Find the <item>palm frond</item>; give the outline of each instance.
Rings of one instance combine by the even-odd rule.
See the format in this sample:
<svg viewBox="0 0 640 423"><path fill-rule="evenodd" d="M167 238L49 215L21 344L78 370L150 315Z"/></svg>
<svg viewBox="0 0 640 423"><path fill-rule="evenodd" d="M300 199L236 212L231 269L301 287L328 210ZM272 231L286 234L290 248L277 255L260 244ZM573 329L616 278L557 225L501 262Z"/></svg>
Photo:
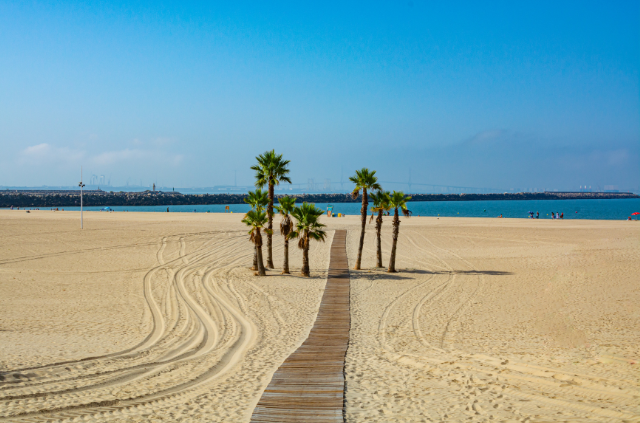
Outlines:
<svg viewBox="0 0 640 423"><path fill-rule="evenodd" d="M365 189L370 190L383 190L379 184L376 175L375 177L376 171L374 170L372 171L366 168L364 168L355 171L355 175L348 179L355 184L355 190Z"/></svg>
<svg viewBox="0 0 640 423"><path fill-rule="evenodd" d="M281 155L276 154L274 150L270 150L256 157L258 164L253 166L252 169L256 171L256 186L261 187L268 185L279 185L280 182L292 183L290 179L287 175L290 171L287 166L291 162L288 160L283 160Z"/></svg>
<svg viewBox="0 0 640 423"><path fill-rule="evenodd" d="M269 202L268 197L268 193L259 189L254 190L256 191L249 191L247 197L243 200L252 206L252 208L256 210L260 210L267 206L268 202Z"/></svg>
<svg viewBox="0 0 640 423"><path fill-rule="evenodd" d="M314 230L308 232L309 237L317 241L321 241L324 242L326 237L326 232L322 230Z"/></svg>
<svg viewBox="0 0 640 423"><path fill-rule="evenodd" d="M397 208L402 210L404 215L407 210L407 202L412 198L409 196L405 196L403 192L392 191L394 192L390 195L389 204L390 208Z"/></svg>

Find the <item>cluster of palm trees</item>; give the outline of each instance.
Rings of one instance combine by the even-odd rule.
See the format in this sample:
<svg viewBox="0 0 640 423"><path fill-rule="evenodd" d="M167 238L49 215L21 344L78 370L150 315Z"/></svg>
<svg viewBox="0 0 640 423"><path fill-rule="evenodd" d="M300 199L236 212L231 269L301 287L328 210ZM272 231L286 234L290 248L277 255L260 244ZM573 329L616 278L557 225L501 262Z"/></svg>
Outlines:
<svg viewBox="0 0 640 423"><path fill-rule="evenodd" d="M250 238L255 246L253 268L260 277L266 275L262 251L263 241L262 233L266 233L267 247L266 268L274 269L272 247L274 204L274 188L282 182L290 183L288 162L272 150L256 157L258 163L250 168L256 172L256 190L250 192L245 200L252 208L244 217L242 221L250 227ZM373 171L363 168L349 179L356 185L352 193L354 200L362 193L361 224L361 233L355 269L360 270L368 209L368 195L373 201L372 213L378 213L376 221L377 247L377 267L382 267L381 239L382 217L384 213L394 208L393 231L393 239L388 272L395 272L396 249L400 223L399 210L408 217L407 202L411 197L406 197L404 193L383 191ZM284 249L283 274L289 274L289 240L296 239L303 255L301 274L306 277L310 276L308 251L312 240L324 242L326 237L325 225L320 223L319 218L324 212L313 204L304 203L299 207L295 205L296 198L285 196L277 199L278 204L275 208L282 216L280 232L284 239ZM262 191L266 186L268 191Z"/></svg>
<svg viewBox="0 0 640 423"><path fill-rule="evenodd" d="M360 170L357 170L355 175L348 179L356 185L352 193L352 198L355 199L362 193L361 222L361 231L356 262L354 269L361 270L361 260L364 243L368 203L368 197L370 196L373 202L371 220L377 212L376 225L376 251L377 267L382 267L381 232L383 221L383 214L393 209L394 213L392 239L392 245L388 269L388 272L396 272L395 264L396 258L396 253L400 222L399 211L402 211L403 215L409 216L410 212L407 208L407 203L411 198L402 192L394 191L392 193L388 191L384 191L380 185L376 176L376 171L371 171L365 167Z"/></svg>
<svg viewBox="0 0 640 423"><path fill-rule="evenodd" d="M277 155L273 149L264 153L256 158L258 162L252 169L256 172L256 190L249 193L245 201L253 207L244 217L242 221L250 227L250 238L255 247L253 270L257 270L257 275L262 276L266 275L262 252L262 230L267 235L267 268L273 269L272 239L273 233L274 193L274 187L282 182L292 183L288 176L289 171L288 167L289 161L282 159L282 155ZM316 208L314 204L309 204L305 202L299 207L295 205L296 198L285 196L277 200L279 205L274 207L282 216L280 227L281 234L284 238L284 251L283 274L289 274L289 240L298 238L298 247L302 250L303 258L301 274L306 277L310 276L309 259L308 254L311 240L326 241L326 232L322 229L326 226L318 221L323 212L321 209ZM268 185L267 193L261 189Z"/></svg>

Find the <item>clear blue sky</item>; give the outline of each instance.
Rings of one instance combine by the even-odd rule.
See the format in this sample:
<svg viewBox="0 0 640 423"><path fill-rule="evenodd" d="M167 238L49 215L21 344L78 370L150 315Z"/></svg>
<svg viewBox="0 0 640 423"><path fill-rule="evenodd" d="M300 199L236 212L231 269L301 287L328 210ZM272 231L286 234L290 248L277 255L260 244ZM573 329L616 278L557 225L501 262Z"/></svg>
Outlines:
<svg viewBox="0 0 640 423"><path fill-rule="evenodd" d="M485 187L577 188L581 185L615 185L637 189L640 178L640 103L639 98L640 2L389 2L337 3L205 2L0 2L0 8L0 185L69 185L77 183L80 164L90 173L110 176L113 184L140 183L182 187L232 184L237 169L238 184L251 184L253 157L272 147L290 159L293 179L299 182L329 178L335 183L364 166L376 169L383 181L407 181L410 168L412 182Z"/></svg>

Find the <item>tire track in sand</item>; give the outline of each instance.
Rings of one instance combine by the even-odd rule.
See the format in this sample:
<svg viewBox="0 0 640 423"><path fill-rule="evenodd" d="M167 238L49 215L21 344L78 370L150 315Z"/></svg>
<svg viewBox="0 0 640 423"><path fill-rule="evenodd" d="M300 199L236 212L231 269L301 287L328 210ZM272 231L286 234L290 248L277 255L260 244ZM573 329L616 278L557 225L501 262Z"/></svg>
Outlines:
<svg viewBox="0 0 640 423"><path fill-rule="evenodd" d="M423 343L420 321L421 309L433 302L444 289L444 284L438 285L421 298L413 309L414 334L423 345L430 347L435 354L415 354L402 348L403 343L389 343L381 329L390 323L390 310L414 291L425 285L426 280L408 289L388 304L383 313L379 330L380 343L384 348L382 356L401 365L430 372L435 378L454 386L459 386L456 403L469 399L465 409L467 414L479 416L499 407L511 410L517 415L520 404L532 401L540 405L544 404L551 409L568 410L595 416L602 421L640 421L637 415L623 411L561 399L567 395L578 395L586 400L596 403L604 398L614 398L628 402L637 398L637 391L606 386L603 378L583 375L566 374L555 369L475 354L471 354L452 348L442 349ZM480 293L484 282L484 275L478 274L478 283L467 299L458 305L450 316L440 337L442 346L451 345L455 334L456 321L463 316ZM452 251L438 246L422 234L417 233L433 248L453 257L468 266L471 271L477 271L472 263ZM416 242L409 242L416 248L421 249ZM612 380L606 380L607 384L617 382ZM526 385L534 388L525 390Z"/></svg>
<svg viewBox="0 0 640 423"><path fill-rule="evenodd" d="M113 416L160 406L167 406L183 400L185 396L190 396L212 380L222 376L234 367L255 340L255 329L252 323L234 303L238 298L231 299L225 291L212 289L211 284L216 275L251 258L244 246L232 248L241 234L232 238L216 240L218 248L203 244L200 252L185 252L190 237L182 237L179 258L165 263L164 254L168 240L162 239L156 255L159 265L149 270L143 279L144 292L155 325L148 337L136 347L101 358L90 358L100 383L56 393L48 389L19 400L11 393L27 387L14 385L2 390L0 419L13 421L48 420L82 416L104 417ZM164 282L155 277L159 269L169 270L172 275L169 283L176 295L167 294L167 299L174 309L180 307L185 311L181 317L184 338L164 361L145 362L132 366L125 366L135 358L139 360L151 355L153 348L160 346L170 332L165 322L168 317L153 296L153 284ZM234 324L228 325L233 333L219 334L218 322L211 317L217 312L208 305L212 305ZM66 381L70 384L79 383L85 376L82 368L77 368L74 376ZM56 383L56 367L70 366L66 364L48 366L49 375ZM124 367L124 371L117 369L112 373L100 371L108 365ZM142 392L140 396L124 396L127 391ZM141 384L154 385L151 389L140 388ZM223 335L227 340L224 344L219 342ZM197 298L203 299L203 293L207 301L198 302ZM87 363L76 361L76 367ZM35 388L42 389L46 384Z"/></svg>

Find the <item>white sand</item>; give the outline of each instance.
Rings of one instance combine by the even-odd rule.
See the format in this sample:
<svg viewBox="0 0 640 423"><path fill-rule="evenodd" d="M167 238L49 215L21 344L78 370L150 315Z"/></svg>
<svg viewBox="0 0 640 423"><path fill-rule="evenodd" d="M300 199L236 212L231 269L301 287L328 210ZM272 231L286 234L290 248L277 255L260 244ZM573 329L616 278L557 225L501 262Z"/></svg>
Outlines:
<svg viewBox="0 0 640 423"><path fill-rule="evenodd" d="M325 283L332 233L326 243L314 243L310 254L312 279L298 277L301 255L294 242L290 248L292 276L279 276L280 271L269 271L270 277L258 278L250 271L252 251L245 226L240 221L241 215L134 213L85 213L85 231L79 232L77 213L40 211L27 214L2 210L0 273L0 376L0 415L5 417L96 402L127 407L123 409L104 407L79 408L52 415L68 422L80 417L89 421L246 421L278 365L305 339L314 321ZM282 263L282 236L275 236L275 263ZM108 356L79 362L85 357Z"/></svg>
<svg viewBox="0 0 640 423"><path fill-rule="evenodd" d="M247 421L275 369L304 340L313 323L325 282L332 231L326 244L314 243L311 255L312 279L297 277L302 256L293 241L290 247L293 276L281 276L279 268L260 279L249 270L252 251L240 214L85 213L85 231L78 230L78 212L34 212L0 211L0 374L0 416L15 421L36 421L54 417L63 421ZM554 220L403 218L398 253L397 275L374 269L374 225L368 225L362 272L352 272L352 334L347 359L347 419L360 422L483 421L640 421L640 372L638 368L640 337L640 223ZM330 229L348 228L348 257L353 264L359 235L359 217L326 220ZM383 253L386 265L391 237L390 218L385 218ZM281 266L282 240L275 235L275 266ZM67 407L54 414L19 414Z"/></svg>
<svg viewBox="0 0 640 423"><path fill-rule="evenodd" d="M347 362L347 422L492 421L640 421L640 261L640 225L634 222L558 221L551 220L432 218L403 219L398 250L398 274L367 270L352 273L352 330ZM374 233L367 233L363 267L375 266ZM358 232L349 232L349 260L354 263L358 239ZM386 217L383 254L387 260L391 237L390 220Z"/></svg>

